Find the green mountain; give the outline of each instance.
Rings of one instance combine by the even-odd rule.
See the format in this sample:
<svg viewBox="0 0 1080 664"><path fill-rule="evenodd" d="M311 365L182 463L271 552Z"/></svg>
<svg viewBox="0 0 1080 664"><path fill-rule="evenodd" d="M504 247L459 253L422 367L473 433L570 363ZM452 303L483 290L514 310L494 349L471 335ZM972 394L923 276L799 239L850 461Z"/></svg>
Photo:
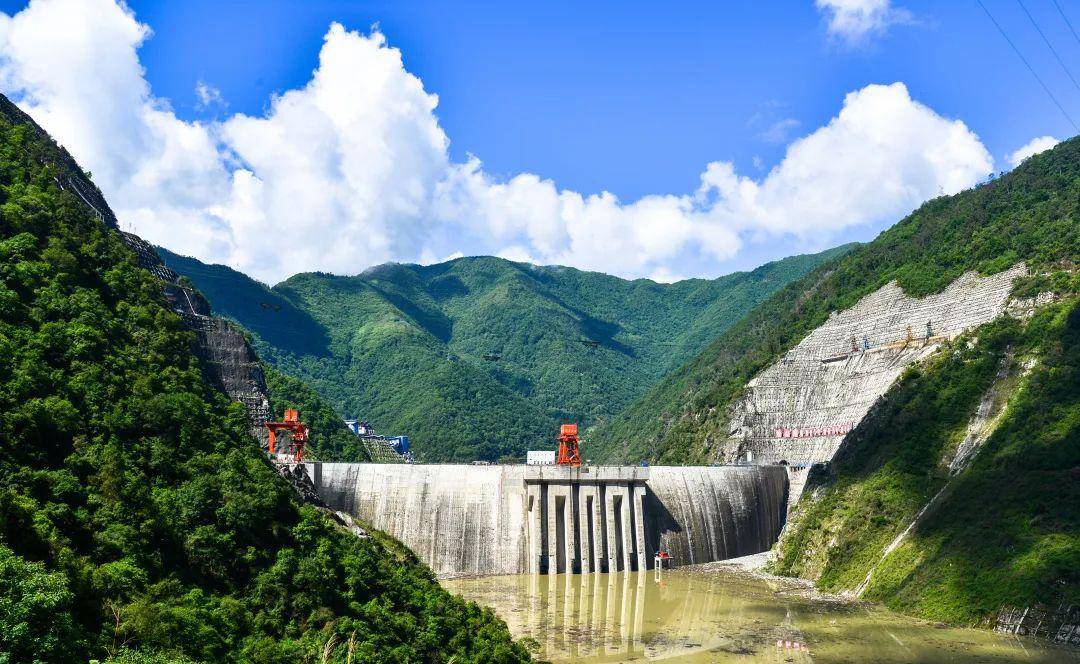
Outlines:
<svg viewBox="0 0 1080 664"><path fill-rule="evenodd" d="M492 612L443 592L428 570L400 545L378 534L362 539L336 525L322 511L301 503L291 485L275 472L251 434L247 410L212 387L194 349L197 337L168 305L160 280L143 267L116 227L101 194L61 148L6 98L0 97L0 444L0 662L77 662L92 658L131 662L316 662L326 648L332 662L344 662L350 640L358 662L524 661L527 655Z"/></svg>
<svg viewBox="0 0 1080 664"><path fill-rule="evenodd" d="M748 381L826 320L831 313L851 307L861 298L895 279L910 296L939 292L968 269L984 274L1000 272L1022 260L1037 272L1071 270L1080 259L1080 225L1077 214L1077 193L1080 189L1080 140L1075 138L1029 160L1005 176L958 195L931 200L876 239L826 263L784 287L719 336L697 356L666 377L592 436L601 456L614 459L626 448L630 455L674 462L712 461L713 444L727 433L729 409Z"/></svg>
<svg viewBox="0 0 1080 664"><path fill-rule="evenodd" d="M958 195L931 200L871 242L832 260L785 287L717 338L705 351L665 378L591 437L596 454L609 459L644 456L670 463L712 462L728 435L731 415L748 382L830 317L895 279L908 294L921 296L940 291L968 269L991 275L1024 260L1032 274L1016 283L1015 296L1055 292L1059 298L1027 323L1007 319L990 324L941 350L894 385L847 440L832 463L813 472L779 547L776 571L816 579L824 588L854 590L865 586L864 595L920 615L959 622L985 618L1005 604L1076 602L1080 597L1080 494L1075 489L1080 459L1080 368L1076 352L1080 253L1080 139L1075 138L1030 159L1009 174ZM995 381L1001 382L995 403L1001 418L992 420L981 453L953 478L948 464ZM949 486L889 554L885 552L945 485ZM1014 358L1007 371L1000 368L1005 357Z"/></svg>
<svg viewBox="0 0 1080 664"><path fill-rule="evenodd" d="M231 269L158 250L168 266L191 280L218 310L237 321L253 334L261 355L285 373L303 379L344 413L363 416L382 430L409 434L418 455L425 460L495 459L507 454L521 457L527 448L550 445L558 423L570 420L588 425L604 421L634 400L666 372L684 362L756 304L792 280L851 248L847 246L814 255L798 256L713 280L692 279L672 284L624 279L565 267L540 267L488 257L464 258L432 266L386 264L350 278L317 273L299 274L271 289Z"/></svg>

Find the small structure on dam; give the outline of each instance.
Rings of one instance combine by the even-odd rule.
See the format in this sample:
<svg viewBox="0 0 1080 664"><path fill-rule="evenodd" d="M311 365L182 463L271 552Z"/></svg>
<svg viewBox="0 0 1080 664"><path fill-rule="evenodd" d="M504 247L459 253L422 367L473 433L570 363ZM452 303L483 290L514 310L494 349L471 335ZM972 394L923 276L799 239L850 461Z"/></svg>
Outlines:
<svg viewBox="0 0 1080 664"><path fill-rule="evenodd" d="M441 577L529 573L580 573L650 569L656 551L668 551L676 565L710 562L770 549L785 522L788 486L786 469L778 466L656 467L504 465L500 466L315 463L304 464L317 493L330 507L349 513L402 541Z"/></svg>

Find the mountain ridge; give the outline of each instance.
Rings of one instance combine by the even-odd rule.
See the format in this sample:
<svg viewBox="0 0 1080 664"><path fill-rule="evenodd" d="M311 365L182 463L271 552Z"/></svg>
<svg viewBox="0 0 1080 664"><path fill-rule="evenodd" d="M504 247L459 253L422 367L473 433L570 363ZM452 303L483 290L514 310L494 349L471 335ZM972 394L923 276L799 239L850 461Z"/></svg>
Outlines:
<svg viewBox="0 0 1080 664"><path fill-rule="evenodd" d="M777 287L816 265L851 249L846 245L822 253L792 257L713 280L695 279L665 285L646 279L631 280L562 266L536 266L493 257L466 257L432 265L391 263L374 266L353 277L302 272L270 288L226 266L209 265L161 249L164 262L199 286L216 308L251 331L261 354L281 370L306 380L344 413L363 416L381 429L413 435L421 459L466 460L522 454L530 446L548 446L557 423L574 420L586 425L603 420ZM471 417L479 428L471 432L458 420Z"/></svg>
<svg viewBox="0 0 1080 664"><path fill-rule="evenodd" d="M605 458L611 459L617 447L635 451L658 450L650 457L670 462L711 461L710 452L726 432L728 409L748 381L827 319L831 312L847 309L864 296L895 280L912 297L938 292L969 269L985 275L1003 271L1024 259L1037 272L1060 272L1080 264L1080 223L1076 223L1080 139L1073 138L1024 162L1012 172L954 196L943 196L927 202L874 239L782 288L713 341L705 350L670 374L593 435ZM1023 279L1021 288L1047 276Z"/></svg>

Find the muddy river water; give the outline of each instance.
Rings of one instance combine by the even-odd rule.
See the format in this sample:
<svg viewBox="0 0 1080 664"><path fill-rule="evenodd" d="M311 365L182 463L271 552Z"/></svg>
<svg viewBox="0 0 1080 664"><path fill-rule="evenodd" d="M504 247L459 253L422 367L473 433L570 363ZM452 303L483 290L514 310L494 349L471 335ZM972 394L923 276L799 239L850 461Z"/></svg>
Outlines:
<svg viewBox="0 0 1080 664"><path fill-rule="evenodd" d="M939 628L868 604L853 604L815 596L794 581L764 580L729 571L715 572L670 570L623 574L503 576L442 581L447 590L496 609L516 637L526 639L539 659L557 662L607 662L645 660L687 662L1080 662L1080 651L980 630Z"/></svg>

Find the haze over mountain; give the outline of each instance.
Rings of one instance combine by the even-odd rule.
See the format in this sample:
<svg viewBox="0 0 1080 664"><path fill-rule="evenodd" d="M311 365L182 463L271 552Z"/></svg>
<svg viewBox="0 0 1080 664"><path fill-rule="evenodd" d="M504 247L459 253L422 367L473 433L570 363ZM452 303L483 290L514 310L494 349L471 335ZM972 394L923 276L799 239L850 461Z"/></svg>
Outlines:
<svg viewBox="0 0 1080 664"><path fill-rule="evenodd" d="M379 430L411 435L416 453L426 460L495 459L505 454L521 456L528 447L550 447L558 422L598 423L617 412L669 371L677 367L772 292L850 248L845 246L815 255L797 256L713 280L692 279L670 284L621 278L564 267L541 267L489 257L463 258L431 266L385 264L351 278L318 273L299 274L270 289L234 270L159 250L168 266L191 279L217 309L250 330L263 357L287 373L302 378L347 414L371 420Z"/></svg>

